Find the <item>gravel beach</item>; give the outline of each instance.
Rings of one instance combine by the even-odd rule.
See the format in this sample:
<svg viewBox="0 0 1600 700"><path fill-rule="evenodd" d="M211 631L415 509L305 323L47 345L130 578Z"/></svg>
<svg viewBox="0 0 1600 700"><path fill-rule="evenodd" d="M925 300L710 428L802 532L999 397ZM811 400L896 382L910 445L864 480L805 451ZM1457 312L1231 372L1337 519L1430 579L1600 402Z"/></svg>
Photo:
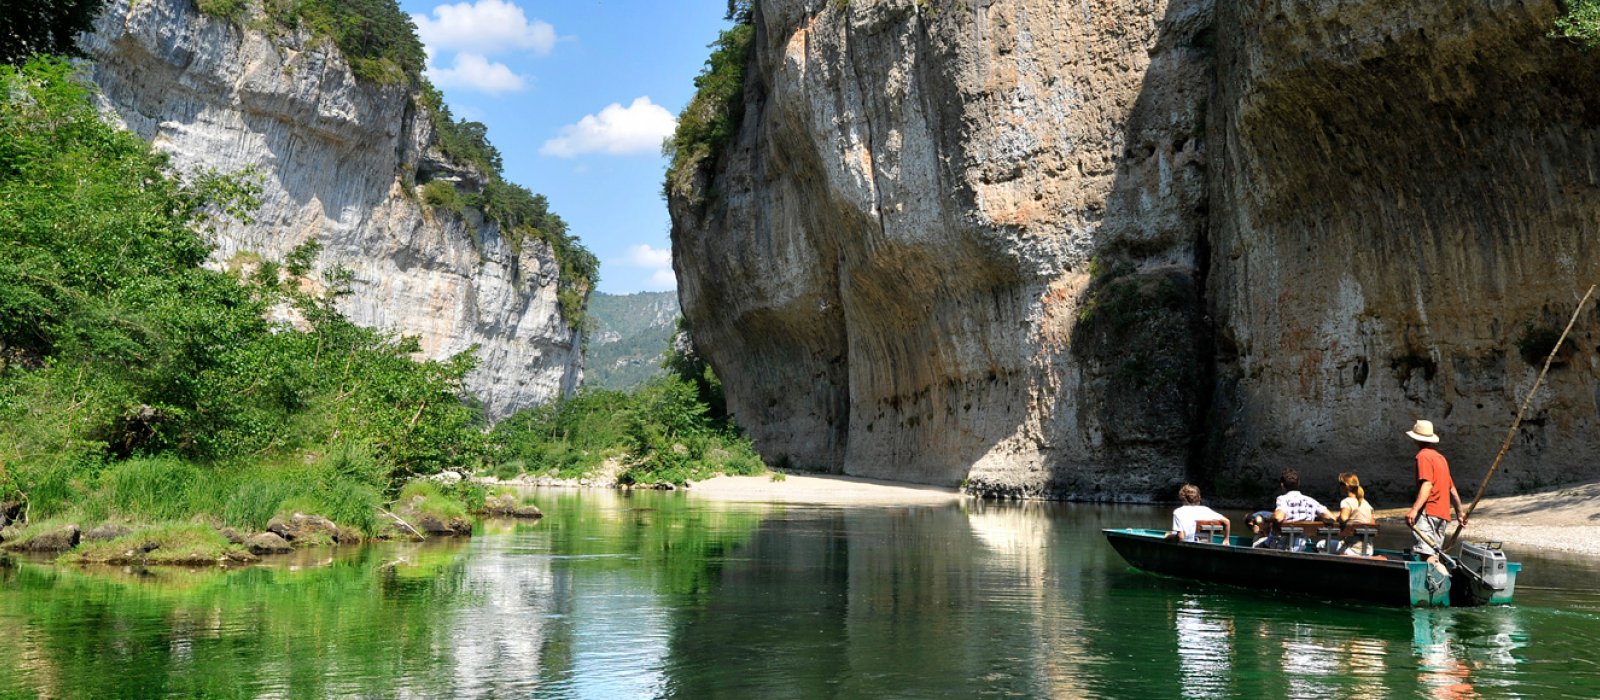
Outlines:
<svg viewBox="0 0 1600 700"><path fill-rule="evenodd" d="M1600 556L1600 483L1565 486L1533 494L1484 499L1470 517L1465 537L1474 540L1494 540L1526 547L1596 556ZM1404 517L1405 508L1380 510L1376 515L1382 520L1398 520ZM1470 504L1470 494L1463 494L1465 501Z"/></svg>

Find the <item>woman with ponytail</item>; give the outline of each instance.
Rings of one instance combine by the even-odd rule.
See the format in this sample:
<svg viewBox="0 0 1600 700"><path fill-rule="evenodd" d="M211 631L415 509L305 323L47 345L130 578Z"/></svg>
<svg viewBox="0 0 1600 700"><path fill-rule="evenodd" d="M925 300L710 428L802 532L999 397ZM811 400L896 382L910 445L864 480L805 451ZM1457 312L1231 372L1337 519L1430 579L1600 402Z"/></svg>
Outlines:
<svg viewBox="0 0 1600 700"><path fill-rule="evenodd" d="M1350 530L1350 526L1374 523L1373 508L1365 498L1364 491L1356 474L1349 472L1339 474L1338 479L1345 496L1340 504L1338 522L1344 530L1345 535L1339 553L1354 556L1372 556L1370 544L1365 543Z"/></svg>

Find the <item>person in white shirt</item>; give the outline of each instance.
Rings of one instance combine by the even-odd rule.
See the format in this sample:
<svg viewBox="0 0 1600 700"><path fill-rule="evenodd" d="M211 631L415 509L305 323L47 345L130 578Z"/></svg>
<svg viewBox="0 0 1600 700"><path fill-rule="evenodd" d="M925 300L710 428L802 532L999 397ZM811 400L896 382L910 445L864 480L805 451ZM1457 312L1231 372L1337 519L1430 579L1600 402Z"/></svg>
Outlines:
<svg viewBox="0 0 1600 700"><path fill-rule="evenodd" d="M1219 521L1223 524L1225 540L1231 533L1231 524L1228 519L1209 507L1200 505L1201 498L1199 488L1192 484L1185 484L1179 491L1179 496L1184 505L1174 510L1172 518L1172 526L1167 538L1176 538L1184 541L1197 542L1210 541L1201 537L1197 524L1203 521Z"/></svg>

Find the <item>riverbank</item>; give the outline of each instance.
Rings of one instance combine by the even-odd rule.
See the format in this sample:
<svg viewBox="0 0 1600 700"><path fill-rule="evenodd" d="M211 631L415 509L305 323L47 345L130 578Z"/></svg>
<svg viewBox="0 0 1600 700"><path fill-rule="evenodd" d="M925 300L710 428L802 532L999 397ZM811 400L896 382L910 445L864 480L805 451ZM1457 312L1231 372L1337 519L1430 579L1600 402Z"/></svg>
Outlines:
<svg viewBox="0 0 1600 700"><path fill-rule="evenodd" d="M1600 557L1600 482L1586 484L1570 485L1532 494L1484 499L1472 514L1464 537L1471 540L1492 540L1511 545ZM1376 515L1387 525L1391 520L1404 529L1404 507L1379 511Z"/></svg>

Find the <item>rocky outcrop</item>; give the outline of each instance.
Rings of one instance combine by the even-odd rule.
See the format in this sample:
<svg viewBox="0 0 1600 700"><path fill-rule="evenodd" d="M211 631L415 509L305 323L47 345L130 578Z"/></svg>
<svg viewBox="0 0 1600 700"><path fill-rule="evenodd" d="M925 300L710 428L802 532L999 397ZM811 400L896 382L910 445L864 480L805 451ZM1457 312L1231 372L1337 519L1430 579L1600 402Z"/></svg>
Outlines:
<svg viewBox="0 0 1600 700"><path fill-rule="evenodd" d="M1591 84L1598 58L1547 36L1557 3L1245 2L1088 0L1068 7L1040 0L828 2L824 0L766 0L755 5L756 36L738 138L690 196L672 199L674 254L685 318L726 387L730 410L769 460L830 472L968 486L980 492L1129 501L1163 496L1185 479L1215 484L1225 495L1254 496L1280 466L1300 467L1308 484L1354 468L1384 496L1411 488L1403 429L1419 416L1438 422L1465 487L1479 476L1535 373L1532 359L1600 268L1592 242L1600 213L1600 93ZM1600 314L1589 313L1513 453L1502 488L1600 475L1596 346Z"/></svg>
<svg viewBox="0 0 1600 700"><path fill-rule="evenodd" d="M286 516L274 516L269 522L266 528L266 532L298 547L332 544L354 544L362 541L361 533L351 528L343 527L324 517L296 512ZM254 541L246 539L245 544L253 546Z"/></svg>
<svg viewBox="0 0 1600 700"><path fill-rule="evenodd" d="M971 485L988 491L1090 498L1146 497L1184 476L1201 407L1199 311L1197 236L1204 223L1203 110L1210 64L1208 3L1137 3L1092 0L1067 11L1047 0L940 4L907 0L866 3L759 2L754 66L739 140L704 190L711 193L704 208L673 200L674 252L684 313L699 344L725 383L730 408L767 458L796 467L911 481Z"/></svg>
<svg viewBox="0 0 1600 700"><path fill-rule="evenodd" d="M13 551L40 553L58 553L70 550L78 545L81 535L80 527L75 524L69 524L49 531L26 536L11 538L5 543L4 548Z"/></svg>
<svg viewBox="0 0 1600 700"><path fill-rule="evenodd" d="M470 211L463 217L422 207L414 190L418 177L472 178L473 173L446 160L434 145L431 120L406 85L377 86L357 81L333 43L302 32L265 33L201 15L191 0L109 0L94 32L80 42L93 61L92 74L112 115L167 154L179 171L258 172L262 186L261 204L250 223L225 223L214 234L215 266L239 267L259 258L278 260L311 239L323 245L311 279L338 268L352 273L351 293L338 299L338 309L354 322L418 337L424 357L440 359L476 347L479 364L467 384L493 418L574 391L582 373L579 335L561 315L557 294L558 264L548 245L536 240L515 246Z"/></svg>
<svg viewBox="0 0 1600 700"><path fill-rule="evenodd" d="M257 534L246 539L243 544L252 553L257 555L286 553L293 550L293 546L282 537L271 531Z"/></svg>
<svg viewBox="0 0 1600 700"><path fill-rule="evenodd" d="M535 505L531 503L524 503L516 493L507 493L487 496L481 513L489 516L528 519L537 519L542 517L542 511Z"/></svg>
<svg viewBox="0 0 1600 700"><path fill-rule="evenodd" d="M1211 124L1213 273L1210 278L1218 341L1217 462L1225 473L1253 483L1269 468L1296 466L1319 482L1349 468L1391 496L1410 489L1409 444L1399 431L1420 416L1438 424L1458 482L1474 488L1490 464L1552 343L1586 288L1600 279L1600 86L1600 56L1548 36L1561 7L1555 1L1271 3L1247 0L1218 5L1217 105ZM1600 311L1585 312L1525 421L1494 485L1502 492L1600 477Z"/></svg>

